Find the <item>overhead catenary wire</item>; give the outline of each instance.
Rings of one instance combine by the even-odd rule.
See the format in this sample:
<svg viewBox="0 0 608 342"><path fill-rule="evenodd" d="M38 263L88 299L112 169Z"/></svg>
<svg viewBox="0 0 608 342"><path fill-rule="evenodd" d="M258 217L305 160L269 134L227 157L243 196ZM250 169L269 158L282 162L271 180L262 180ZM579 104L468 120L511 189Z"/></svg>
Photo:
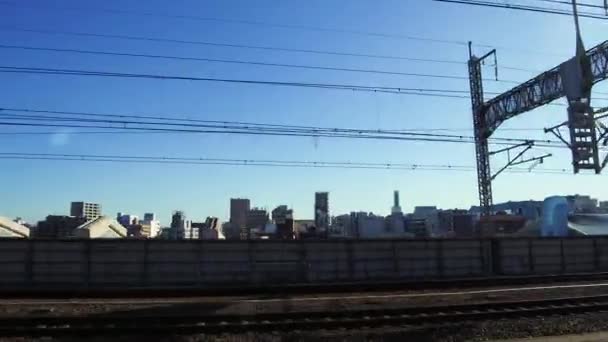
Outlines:
<svg viewBox="0 0 608 342"><path fill-rule="evenodd" d="M175 164L208 165L251 166L280 167L313 168L367 169L390 170L435 171L463 171L474 172L475 167L467 165L438 164L408 164L387 162L383 163L357 162L313 161L278 160L254 159L243 159L180 157L148 156L124 155L65 154L17 152L0 152L0 159L17 160L42 160L47 161L51 160L62 161L91 162L138 163ZM540 169L530 170L519 168L512 168L506 172L519 173L560 174L568 173L567 169Z"/></svg>
<svg viewBox="0 0 608 342"><path fill-rule="evenodd" d="M572 7L572 1L560 0L529 0L532 1L541 2L554 4L561 5L565 5L571 7ZM599 9L604 9L606 8L602 5L598 5L589 3L585 3L578 1L577 2L577 6L579 7L583 7Z"/></svg>
<svg viewBox="0 0 608 342"><path fill-rule="evenodd" d="M332 128L306 125L292 125L262 122L240 121L220 120L198 119L193 119L191 115L185 116L179 113L177 117L175 113L170 114L166 113L162 114L146 115L130 113L109 113L78 111L69 111L42 109L16 107L0 106L0 114L4 111L27 113L43 113L73 116L96 117L122 118L143 119L150 119L163 121L186 122L212 123L221 124L233 124L249 126L262 126L292 128L319 129L336 129ZM392 132L425 131L472 131L472 128L404 128L400 129L381 130L379 131ZM542 126L537 128L501 128L501 130L514 131L544 131ZM350 128L354 130L360 130L356 128Z"/></svg>
<svg viewBox="0 0 608 342"><path fill-rule="evenodd" d="M96 8L57 6L44 6L27 4L4 1L0 1L0 5L17 7L64 11L74 11L92 13L105 13L145 17L180 19L192 20L210 22L235 24L297 30L313 31L317 32L346 34L373 37L398 39L463 46L467 45L466 41L451 39L445 39L384 32L377 32L349 29L311 26L309 25L301 25L278 23L272 23L252 20L221 18L213 17L209 16L183 15L153 12L147 12L110 8Z"/></svg>
<svg viewBox="0 0 608 342"><path fill-rule="evenodd" d="M43 121L51 120L118 124L120 128L130 124L149 126L163 126L207 128L220 129L233 129L278 132L284 132L326 133L375 134L406 136L417 136L464 139L474 139L473 135L469 136L449 134L425 133L404 130L356 128L348 127L331 127L296 125L278 124L271 124L260 122L252 122L193 119L183 119L166 116L149 116L126 114L94 113L88 112L55 111L35 109L13 108L0 108L0 116L5 118ZM516 142L529 142L527 141L562 144L558 141L510 138L500 138L494 137L490 140L498 140ZM39 113L53 114L58 116L40 115Z"/></svg>
<svg viewBox="0 0 608 342"><path fill-rule="evenodd" d="M361 91L388 93L406 95L433 96L438 97L461 98L468 99L468 96L460 95L456 95L456 93L466 94L468 91L461 90L422 88L397 87L342 84L312 83L300 82L251 80L185 76L153 74L128 73L75 69L65 69L7 66L0 66L0 72L9 73L41 74L52 75L81 76L110 77L138 79L173 80L214 82L240 84L294 87L316 88L327 89Z"/></svg>
<svg viewBox="0 0 608 342"><path fill-rule="evenodd" d="M142 41L179 44L198 45L256 50L314 54L353 57L396 60L401 60L425 62L452 64L464 64L462 61L442 59L422 58L391 55L373 54L339 51L311 49L304 49L257 45L203 41L176 39L153 37L111 34L71 31L67 31L23 28L3 25L0 25L0 30L7 31L25 32L45 34L74 36L104 38L137 41Z"/></svg>
<svg viewBox="0 0 608 342"><path fill-rule="evenodd" d="M163 43L193 45L199 45L226 48L247 49L251 50L268 51L288 53L310 54L348 57L405 61L447 64L466 65L466 61L445 59L428 58L368 53L361 53L344 51L316 49L296 48L245 44L190 40L128 35L98 33L75 31L67 31L44 29L25 28L12 26L0 25L0 31L20 32L53 35L59 35L81 37L111 39ZM537 73L537 70L509 66L501 64L498 68L519 71ZM474 44L477 46L489 48L495 48L492 46L486 46L482 44ZM505 46L500 49L507 49Z"/></svg>
<svg viewBox="0 0 608 342"><path fill-rule="evenodd" d="M257 85L313 88L358 91L384 93L404 95L425 96L464 99L470 99L469 96L457 94L469 94L468 90L430 88L418 88L387 86L378 86L328 83L317 83L278 81L248 80L185 76L154 74L128 73L78 69L65 69L30 67L5 66L0 65L0 73L14 73L48 75L82 76L103 77L111 77L133 79L170 80L216 82L225 83ZM501 94L496 92L484 92L489 95L496 95ZM608 98L595 97L596 100L608 100ZM552 104L562 106L563 104L556 103Z"/></svg>
<svg viewBox="0 0 608 342"><path fill-rule="evenodd" d="M216 134L233 134L283 136L371 139L464 143L474 143L474 137L462 135L412 132L393 130L376 130L366 129L300 126L251 124L247 125L224 122L220 124L206 123L202 120L204 124L188 122L184 123L171 122L125 120L115 120L103 119L103 114L101 119L80 118L57 116L33 115L13 114L2 110L0 114L0 119L4 120L0 125L45 127L84 128L98 128L125 130L193 133ZM508 144L532 141L538 146L564 148L562 144L556 141L538 139L506 138L495 137L490 139L493 144Z"/></svg>
<svg viewBox="0 0 608 342"><path fill-rule="evenodd" d="M301 69L312 69L328 71L337 71L378 74L420 77L449 79L468 80L468 76L441 74L415 73L373 69L351 68L332 66L307 65L301 64L273 63L231 59L224 59L197 57L133 53L112 51L89 50L79 49L52 48L44 47L0 44L0 48L5 49L17 49L35 51L70 53L122 57L135 57L157 59L164 59L188 61L210 62L223 63L252 65L274 67L279 67ZM510 80L497 79L485 79L489 81L518 84L522 82Z"/></svg>
<svg viewBox="0 0 608 342"><path fill-rule="evenodd" d="M477 0L432 0L432 1L449 3L470 5L486 7L490 7L508 9L548 14L552 14L572 16L572 11L560 10L551 8L523 5ZM578 17L603 20L608 19L608 18L600 14L578 11Z"/></svg>
<svg viewBox="0 0 608 342"><path fill-rule="evenodd" d="M467 46L469 42L461 40L419 36L410 34L402 34L382 32L374 32L359 30L338 28L318 27L307 25L301 25L278 23L272 23L250 20L195 16L190 14L186 15L181 15L153 12L146 12L120 9L98 8L43 6L45 7L29 5L31 7L52 9L53 10L67 10L93 12L102 12L116 14L156 17L161 17L177 19L182 19L239 24L270 27L286 29L291 29L344 34L349 34L382 38L389 38L410 40L421 42L445 44L456 46ZM473 45L485 48L499 48L503 50L509 50L528 53L529 50L497 46L494 44L481 42ZM18 6L16 2L0 1L0 4L14 6ZM535 51L539 53L554 55L543 51Z"/></svg>

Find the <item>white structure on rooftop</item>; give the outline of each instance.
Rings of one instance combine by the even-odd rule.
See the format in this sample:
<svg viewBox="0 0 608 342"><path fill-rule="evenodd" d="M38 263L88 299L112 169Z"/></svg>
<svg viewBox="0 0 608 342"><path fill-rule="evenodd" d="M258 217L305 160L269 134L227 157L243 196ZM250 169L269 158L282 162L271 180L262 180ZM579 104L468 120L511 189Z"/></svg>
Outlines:
<svg viewBox="0 0 608 342"><path fill-rule="evenodd" d="M127 229L120 224L115 220L105 216L101 216L96 219L87 222L78 227L74 231L74 237L79 238L87 238L91 239L96 238L122 238L127 237Z"/></svg>
<svg viewBox="0 0 608 342"><path fill-rule="evenodd" d="M8 218L0 216L0 237L28 238L30 234L30 229Z"/></svg>

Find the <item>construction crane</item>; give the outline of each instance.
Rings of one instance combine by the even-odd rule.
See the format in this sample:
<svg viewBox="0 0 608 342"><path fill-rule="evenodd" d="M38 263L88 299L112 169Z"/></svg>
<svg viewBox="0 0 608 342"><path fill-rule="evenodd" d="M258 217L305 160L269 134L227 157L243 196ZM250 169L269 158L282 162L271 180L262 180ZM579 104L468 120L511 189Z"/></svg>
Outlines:
<svg viewBox="0 0 608 342"><path fill-rule="evenodd" d="M604 126L597 124L591 104L591 91L593 85L608 78L608 40L586 51L581 38L575 0L573 0L577 44L575 57L557 66L490 100L484 102L484 97L481 66L485 59L493 55L496 60L495 49L480 57L473 55L470 42L468 64L475 140L479 197L482 215L490 215L493 203L492 194L492 181L497 175L492 175L490 165L490 156L496 153L489 151L488 140L500 125L507 120L566 96L568 100L568 121L544 130L556 135L571 149L574 173L584 170L591 170L599 174L608 161L608 156L600 163L598 141L607 137L608 130L601 131ZM527 162L540 162L549 155L535 158L510 160L501 171L510 166ZM565 126L569 128L569 141L563 138L558 128ZM522 158L523 152L516 157ZM526 148L531 148L529 143Z"/></svg>

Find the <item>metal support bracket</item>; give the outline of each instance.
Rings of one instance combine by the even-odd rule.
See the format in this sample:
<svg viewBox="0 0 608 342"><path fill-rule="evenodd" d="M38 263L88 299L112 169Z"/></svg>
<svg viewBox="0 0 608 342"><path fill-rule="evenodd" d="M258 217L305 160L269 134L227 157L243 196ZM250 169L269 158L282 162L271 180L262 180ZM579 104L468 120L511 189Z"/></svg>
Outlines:
<svg viewBox="0 0 608 342"><path fill-rule="evenodd" d="M593 135L592 139L587 139L584 143L586 149L592 149L595 154L599 153L599 145L608 146L608 126L598 120L608 117L608 107L593 110L592 122L586 124L591 127L585 131L588 133L585 135ZM562 135L560 128L567 127L572 130L572 126L576 124L569 120L560 124L544 129L544 133L551 133L564 143L567 147L573 151L575 171L576 173L580 167L576 162L577 160L581 159L579 155L581 148L573 145L573 140L567 141ZM608 163L608 156L607 154L601 163L594 163L594 169L597 169L596 173L598 173L605 168ZM603 114L598 116L597 114Z"/></svg>
<svg viewBox="0 0 608 342"><path fill-rule="evenodd" d="M544 159L552 156L552 154L547 154L537 157L525 159L522 158L525 153L531 149L534 145L534 141L526 141L526 142L505 148L495 151L490 152L489 155L495 155L501 153L507 152L509 154L511 150L522 147L524 147L513 159L509 155L507 164L500 169L493 175L491 176L491 180L493 180L500 174L511 166L520 165L525 163L536 162L532 167L544 162Z"/></svg>

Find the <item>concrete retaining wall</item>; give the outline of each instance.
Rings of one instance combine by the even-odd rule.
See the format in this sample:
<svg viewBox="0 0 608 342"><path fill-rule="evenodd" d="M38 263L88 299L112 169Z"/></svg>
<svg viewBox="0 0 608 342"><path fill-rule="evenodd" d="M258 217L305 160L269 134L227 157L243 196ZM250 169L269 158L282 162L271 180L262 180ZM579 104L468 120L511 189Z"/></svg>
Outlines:
<svg viewBox="0 0 608 342"><path fill-rule="evenodd" d="M189 241L135 240L38 240L0 239L0 287L7 288L53 286L69 286L74 288L191 286L210 288L223 286L295 284L345 282L361 282L395 280L411 281L503 275L560 274L600 271L608 271L608 237L579 237L566 239L557 238L417 240L294 241Z"/></svg>

